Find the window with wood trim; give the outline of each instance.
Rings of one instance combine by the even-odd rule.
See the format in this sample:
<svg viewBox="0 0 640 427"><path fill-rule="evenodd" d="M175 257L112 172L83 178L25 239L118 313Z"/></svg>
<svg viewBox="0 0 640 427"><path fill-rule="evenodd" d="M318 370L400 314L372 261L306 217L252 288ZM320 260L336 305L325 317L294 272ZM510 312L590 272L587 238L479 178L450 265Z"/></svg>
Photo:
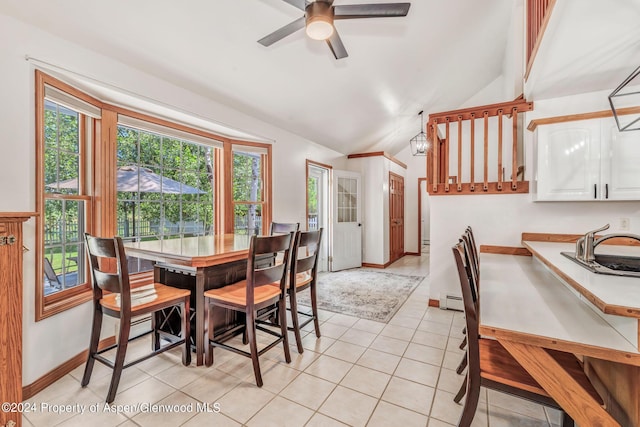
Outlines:
<svg viewBox="0 0 640 427"><path fill-rule="evenodd" d="M90 155L100 116L100 108L88 98L81 99L75 90L41 73L37 73L37 115L36 119L37 133L37 162L40 166L37 172L38 199L36 204L38 213L37 222L38 266L36 298L36 321L86 301L90 298L90 289L88 269L84 252L84 232L91 232L92 204L88 168L92 160Z"/></svg>
<svg viewBox="0 0 640 427"><path fill-rule="evenodd" d="M253 235L266 234L271 220L270 171L270 161L271 146L266 144L233 142L225 145L225 158L228 158L227 164L230 171L230 186L228 186L227 206L232 207L227 210L226 233Z"/></svg>
<svg viewBox="0 0 640 427"><path fill-rule="evenodd" d="M215 190L215 160L217 148L223 145L217 141L121 115L119 119L117 155L117 234L123 237L123 241L162 240L184 237L214 234ZM153 270L151 261L128 257L129 274Z"/></svg>

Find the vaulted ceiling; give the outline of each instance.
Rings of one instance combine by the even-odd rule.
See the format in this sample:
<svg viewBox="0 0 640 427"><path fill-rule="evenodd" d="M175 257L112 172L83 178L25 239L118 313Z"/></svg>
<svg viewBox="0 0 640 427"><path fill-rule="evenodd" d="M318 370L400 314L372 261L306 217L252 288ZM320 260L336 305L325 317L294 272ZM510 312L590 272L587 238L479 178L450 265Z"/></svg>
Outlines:
<svg viewBox="0 0 640 427"><path fill-rule="evenodd" d="M343 20L334 23L350 56L336 61L324 42L311 40L301 30L266 48L256 41L303 15L301 10L282 0L116 0L93 2L82 0L0 0L0 12L14 17L182 87L205 96L342 153L384 150L396 155L420 129L419 110L426 114L458 108L502 74L508 35L515 31L511 23L520 21L522 11L513 0L413 0L407 17ZM640 2L636 0L558 0L525 94L532 100L604 89L612 89L640 63ZM335 0L334 5L394 2L398 0Z"/></svg>

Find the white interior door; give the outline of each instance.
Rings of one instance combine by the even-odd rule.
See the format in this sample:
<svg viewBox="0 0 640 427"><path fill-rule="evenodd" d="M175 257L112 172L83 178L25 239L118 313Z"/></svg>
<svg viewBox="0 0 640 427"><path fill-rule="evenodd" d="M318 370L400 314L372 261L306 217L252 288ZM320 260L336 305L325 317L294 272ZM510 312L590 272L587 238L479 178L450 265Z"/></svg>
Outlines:
<svg viewBox="0 0 640 427"><path fill-rule="evenodd" d="M331 271L360 267L362 263L362 237L360 196L361 192L361 178L359 173L344 171L334 171L333 188L334 207L333 218L332 254L330 266Z"/></svg>

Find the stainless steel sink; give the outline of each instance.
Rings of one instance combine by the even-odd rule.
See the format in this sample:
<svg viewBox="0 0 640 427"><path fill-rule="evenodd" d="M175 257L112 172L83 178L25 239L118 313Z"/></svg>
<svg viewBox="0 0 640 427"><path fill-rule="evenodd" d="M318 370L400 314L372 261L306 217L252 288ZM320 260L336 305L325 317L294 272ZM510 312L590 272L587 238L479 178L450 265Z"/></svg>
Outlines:
<svg viewBox="0 0 640 427"><path fill-rule="evenodd" d="M561 254L587 269L595 273L631 277L640 277L640 257L634 257L605 254L594 254L595 259L594 261L586 262L576 257L575 252L561 252Z"/></svg>

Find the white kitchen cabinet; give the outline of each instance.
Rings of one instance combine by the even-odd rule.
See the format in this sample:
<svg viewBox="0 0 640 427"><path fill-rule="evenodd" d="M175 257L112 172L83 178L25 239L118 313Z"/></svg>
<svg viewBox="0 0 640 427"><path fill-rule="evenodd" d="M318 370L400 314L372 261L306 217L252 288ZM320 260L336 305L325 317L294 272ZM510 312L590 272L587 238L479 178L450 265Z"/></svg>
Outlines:
<svg viewBox="0 0 640 427"><path fill-rule="evenodd" d="M613 118L605 118L565 122L538 126L534 139L536 147L536 188L535 199L541 201L640 200L640 132L619 132Z"/></svg>

